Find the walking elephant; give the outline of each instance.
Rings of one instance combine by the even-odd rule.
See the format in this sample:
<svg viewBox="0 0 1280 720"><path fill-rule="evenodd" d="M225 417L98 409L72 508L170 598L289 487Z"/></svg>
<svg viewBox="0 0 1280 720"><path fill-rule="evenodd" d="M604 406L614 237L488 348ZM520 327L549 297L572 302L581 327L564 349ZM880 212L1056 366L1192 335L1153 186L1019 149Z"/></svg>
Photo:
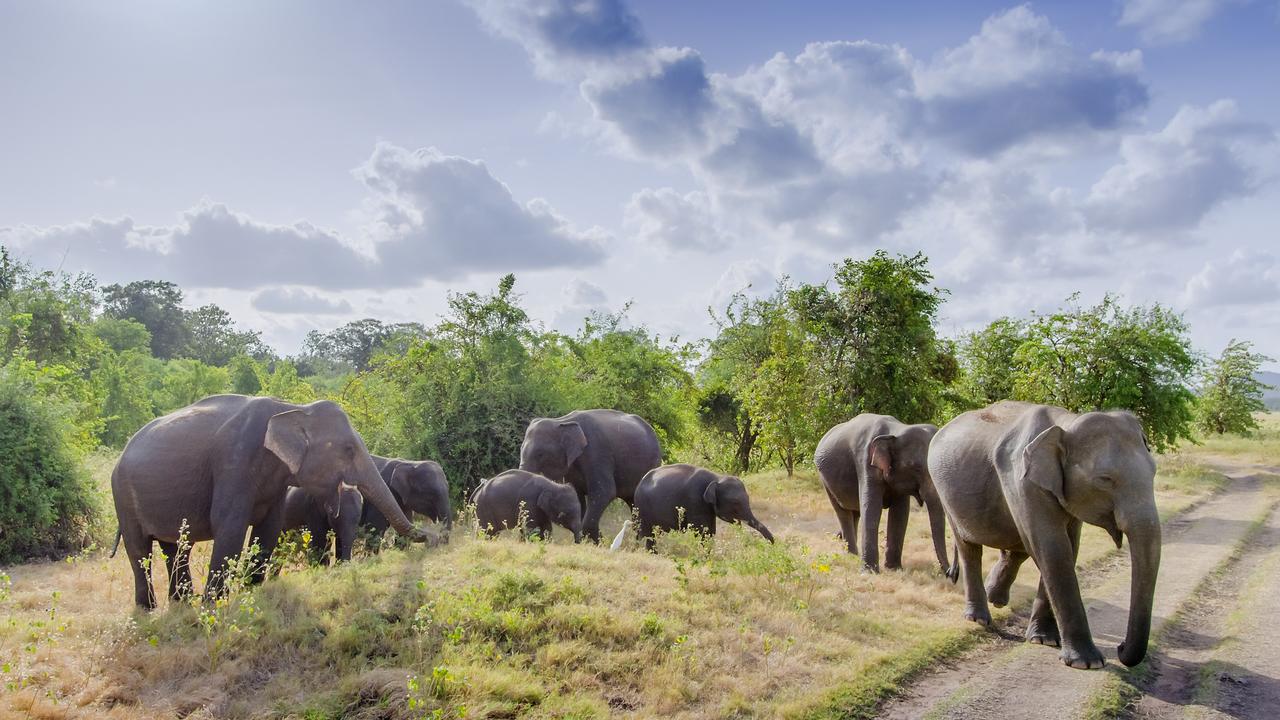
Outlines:
<svg viewBox="0 0 1280 720"><path fill-rule="evenodd" d="M362 494L353 488L343 488L339 490L337 504L322 502L301 487L290 487L285 494L284 531L306 529L310 536L309 550L314 561L328 564L330 559L328 534L331 530L334 535L334 557L336 562L350 561L354 543L359 531L364 504Z"/></svg>
<svg viewBox="0 0 1280 720"><path fill-rule="evenodd" d="M858 555L859 519L861 519L862 565L873 571L879 571L878 534L882 509L888 509L885 556L885 568L900 568L912 497L927 508L935 554L944 575L952 572L948 562L945 535L945 514L930 477L927 462L929 445L938 428L928 424L905 424L890 416L867 413L830 428L821 440L815 452L815 463L850 553Z"/></svg>
<svg viewBox="0 0 1280 720"><path fill-rule="evenodd" d="M744 524L756 530L771 543L775 541L771 533L753 514L745 485L738 477L722 475L706 469L686 464L673 464L659 467L646 474L635 491L635 504L639 518L639 536L644 540L646 549L653 550L655 530L678 530L690 528L710 537L715 535L717 518L727 522Z"/></svg>
<svg viewBox="0 0 1280 720"><path fill-rule="evenodd" d="M1041 571L1041 579L1026 634L1028 642L1061 646L1061 661L1075 668L1101 668L1105 661L1092 640L1075 568L1082 522L1105 528L1119 547L1126 535L1130 541L1131 591L1126 637L1117 649L1120 662L1132 667L1144 659L1150 630L1153 597L1161 555L1161 530L1154 498L1155 465L1138 420L1130 413L1117 411L1074 414L1058 407L1006 401L960 415L937 432L929 454L929 469L957 537L959 560L965 583L966 618L989 625L988 597L1003 605L1020 565L1030 556ZM984 587L981 564L983 545L1003 550Z"/></svg>
<svg viewBox="0 0 1280 720"><path fill-rule="evenodd" d="M472 494L470 502L475 505L478 524L488 535L493 536L504 529L515 528L524 518L524 530L550 540L553 524L558 524L573 533L575 543L580 541L582 536L582 521L581 506L577 494L572 487L556 482L537 474L521 470L508 470L482 483Z"/></svg>
<svg viewBox="0 0 1280 720"><path fill-rule="evenodd" d="M533 420L527 428L520 455L520 469L539 474L558 482L566 482L574 488L583 506L583 532L594 542L600 542L599 522L606 508L615 498L620 498L631 507L636 486L647 472L661 464L661 452L656 434L651 425L640 417L612 410L595 409L575 411L558 418Z"/></svg>
<svg viewBox="0 0 1280 720"><path fill-rule="evenodd" d="M452 515L447 478L441 466L436 462L428 460L414 461L399 459L390 459L372 455L374 463L401 510L412 520L415 513L424 516L427 520L444 524L445 538L452 527ZM370 533L369 548L375 552L380 548L382 536L390 525L386 517L375 505L365 504L360 526Z"/></svg>
<svg viewBox="0 0 1280 720"><path fill-rule="evenodd" d="M259 549L253 561L252 581L261 582L284 523L284 495L290 486L300 487L321 501L337 502L340 488L352 487L386 514L397 531L421 542L428 539L426 531L413 525L400 510L347 416L335 403L323 401L301 406L270 398L218 394L152 421L130 439L112 473L112 491L121 534L134 575L136 604L148 610L156 606L148 571L144 563L158 540L170 569L170 597L179 597L190 589L187 542L214 541L205 597L214 597L223 590L230 562L242 554L248 529Z"/></svg>

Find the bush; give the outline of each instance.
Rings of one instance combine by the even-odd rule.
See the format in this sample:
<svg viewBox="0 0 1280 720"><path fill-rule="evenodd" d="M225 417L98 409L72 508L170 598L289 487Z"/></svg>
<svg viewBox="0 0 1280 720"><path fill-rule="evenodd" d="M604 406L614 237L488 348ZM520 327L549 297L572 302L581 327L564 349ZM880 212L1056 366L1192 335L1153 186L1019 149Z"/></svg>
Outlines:
<svg viewBox="0 0 1280 720"><path fill-rule="evenodd" d="M5 368L0 368L0 524L0 562L10 562L42 556L58 556L79 550L86 545L96 509L91 484L65 431L68 424L58 408L40 399L31 383Z"/></svg>

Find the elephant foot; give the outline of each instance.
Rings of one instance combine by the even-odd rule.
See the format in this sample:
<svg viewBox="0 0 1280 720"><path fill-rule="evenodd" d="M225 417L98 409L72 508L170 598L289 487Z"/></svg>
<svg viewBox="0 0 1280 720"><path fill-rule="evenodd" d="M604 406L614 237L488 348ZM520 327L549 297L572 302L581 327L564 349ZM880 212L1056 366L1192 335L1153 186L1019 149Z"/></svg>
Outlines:
<svg viewBox="0 0 1280 720"><path fill-rule="evenodd" d="M891 562L887 561L884 566L886 570L901 570L902 566L901 562Z"/></svg>
<svg viewBox="0 0 1280 720"><path fill-rule="evenodd" d="M964 619L975 622L985 626L990 627L992 623L992 619L989 610L985 607L978 608L972 605L966 605L964 613Z"/></svg>
<svg viewBox="0 0 1280 720"><path fill-rule="evenodd" d="M1060 658L1065 665L1078 669L1102 669L1105 664L1105 658L1091 643L1088 647L1079 649L1064 645L1060 653Z"/></svg>
<svg viewBox="0 0 1280 720"><path fill-rule="evenodd" d="M1055 622L1051 621L1046 622L1033 620L1028 625L1025 636L1028 643L1057 647L1060 647L1061 643L1060 634Z"/></svg>

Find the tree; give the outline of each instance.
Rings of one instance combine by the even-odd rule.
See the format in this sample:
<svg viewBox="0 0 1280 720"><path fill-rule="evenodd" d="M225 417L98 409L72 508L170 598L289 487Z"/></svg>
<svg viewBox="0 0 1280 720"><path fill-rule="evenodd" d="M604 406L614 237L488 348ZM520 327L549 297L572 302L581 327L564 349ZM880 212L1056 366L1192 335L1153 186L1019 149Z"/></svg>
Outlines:
<svg viewBox="0 0 1280 720"><path fill-rule="evenodd" d="M997 319L985 328L964 336L958 347L960 365L959 394L970 407L982 407L998 401L1014 397L1015 373L1014 360L1018 349L1025 340L1026 328L1023 322L1005 317Z"/></svg>
<svg viewBox="0 0 1280 720"><path fill-rule="evenodd" d="M425 336L425 331L419 323L386 324L372 317L350 322L327 333L313 331L308 334L304 342L304 356L315 370L330 369L334 366L345 366L357 372L363 372L369 368L375 355L385 348L395 351L405 351L413 341L421 339Z"/></svg>
<svg viewBox="0 0 1280 720"><path fill-rule="evenodd" d="M743 392L743 404L759 429L759 442L765 448L778 454L789 477L793 474L799 457L810 453L822 433L810 412L812 397L809 387L808 363L803 340L796 326L782 323L776 326L769 339L770 351Z"/></svg>
<svg viewBox="0 0 1280 720"><path fill-rule="evenodd" d="M91 377L100 399L98 412L103 422L98 438L107 447L122 448L131 435L156 416L156 410L149 387L151 367L160 363L149 356L144 342L141 349L127 348L119 352L108 350L101 355ZM142 327L131 321L117 321L137 326Z"/></svg>
<svg viewBox="0 0 1280 720"><path fill-rule="evenodd" d="M228 366L230 389L232 393L247 395L258 395L263 387L262 369L254 359L246 356L241 355L232 359Z"/></svg>
<svg viewBox="0 0 1280 720"><path fill-rule="evenodd" d="M180 288L171 282L147 280L132 282L126 285L113 284L102 289L104 312L108 317L134 320L144 325L151 334L151 351L154 356L165 360L181 357L186 353L191 337L186 321L186 314L181 305L184 296Z"/></svg>
<svg viewBox="0 0 1280 720"><path fill-rule="evenodd" d="M149 354L151 338L150 332L141 323L131 320L101 316L91 326L92 333L105 344L112 352L119 353L130 351L141 351Z"/></svg>
<svg viewBox="0 0 1280 720"><path fill-rule="evenodd" d="M1015 354L1015 395L1020 399L1057 405L1076 412L1118 409L1132 410L1142 422L1148 439L1158 451L1174 446L1180 438L1190 439L1193 395L1187 385L1198 364L1191 350L1185 320L1178 314L1159 305L1123 308L1115 297L1108 293L1098 305L1087 308L1076 307L1048 315L1036 315L1027 323L1027 337Z"/></svg>
<svg viewBox="0 0 1280 720"><path fill-rule="evenodd" d="M1259 427L1253 413L1265 411L1263 392L1272 387L1257 380L1257 374L1262 363L1273 360L1262 354L1253 352L1251 343L1232 339L1219 357L1212 362L1203 376L1197 404L1197 426L1202 432L1219 434L1230 433L1246 434Z"/></svg>
<svg viewBox="0 0 1280 720"><path fill-rule="evenodd" d="M156 410L162 414L191 404L210 395L225 393L228 385L228 373L226 369L207 365L197 360L189 359L176 359L165 364L160 392L157 397Z"/></svg>
<svg viewBox="0 0 1280 720"><path fill-rule="evenodd" d="M270 355L270 350L261 342L261 333L257 331L237 331L228 311L215 304L209 304L186 313L185 322L189 339L184 355L209 365L225 366L235 357L241 355L255 356L264 358Z"/></svg>
<svg viewBox="0 0 1280 720"><path fill-rule="evenodd" d="M812 376L816 385L814 413L828 427L865 411L892 415L907 423L932 421L939 415L942 380L937 374L948 366L938 361L942 352L933 326L946 292L931 286L933 278L924 254L890 256L881 249L865 260L846 259L836 267L834 291L825 286L803 285L791 292L790 300L805 331Z"/></svg>

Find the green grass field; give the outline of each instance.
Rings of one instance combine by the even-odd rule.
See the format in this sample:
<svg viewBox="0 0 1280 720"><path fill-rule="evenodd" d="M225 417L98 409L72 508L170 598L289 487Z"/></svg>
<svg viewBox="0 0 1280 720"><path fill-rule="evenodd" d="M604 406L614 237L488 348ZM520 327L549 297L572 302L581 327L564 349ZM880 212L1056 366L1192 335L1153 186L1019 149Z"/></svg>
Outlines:
<svg viewBox="0 0 1280 720"><path fill-rule="evenodd" d="M814 475L773 472L746 477L757 513L779 539L772 547L750 531L726 526L711 544L681 533L664 538L657 555L567 543L563 532L551 543L481 539L465 517L446 547L391 548L335 569L306 567L297 554L287 557L280 577L210 607L200 604L165 607L150 615L132 610L132 579L123 554L110 560L100 548L67 561L7 567L10 583L0 576L0 678L6 684L0 711L29 717L576 718L630 717L723 718L752 717L825 718L862 716L913 672L978 641L984 631L962 620L960 591L937 573L923 513L914 508L902 571L866 575L834 536L835 519ZM1166 517L1209 493L1222 481L1197 460L1204 453L1275 458L1280 426L1267 417L1267 430L1254 440L1221 439L1162 458L1157 500ZM1086 565L1116 550L1103 530L1085 530L1081 562ZM1028 602L1038 577L1029 563L1018 583L1013 605ZM90 461L104 487L114 458L101 454ZM614 533L624 519L619 502L603 529ZM197 547L195 574L201 582L209 548Z"/></svg>

